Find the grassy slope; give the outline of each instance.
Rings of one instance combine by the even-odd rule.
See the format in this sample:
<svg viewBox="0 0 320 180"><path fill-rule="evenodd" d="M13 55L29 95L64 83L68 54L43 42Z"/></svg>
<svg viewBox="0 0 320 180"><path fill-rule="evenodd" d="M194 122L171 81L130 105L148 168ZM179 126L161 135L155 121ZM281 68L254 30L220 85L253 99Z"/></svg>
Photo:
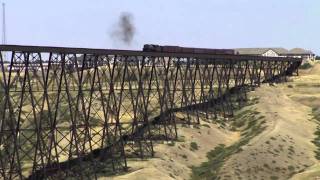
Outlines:
<svg viewBox="0 0 320 180"><path fill-rule="evenodd" d="M314 64L313 67L309 68L302 72L302 78L297 79L292 87L293 91L297 92L297 95L291 97L293 99L312 108L312 112L313 120L317 122L318 124L317 130L315 132L315 137L312 142L316 145L317 149L315 151L315 157L320 161L320 94L319 90L320 84L320 64ZM292 177L293 180L308 179L316 179L320 177L320 163L318 162L313 165L314 166L309 167L303 172L297 174Z"/></svg>
<svg viewBox="0 0 320 180"><path fill-rule="evenodd" d="M188 128L178 128L184 140L170 145L161 144L156 146L157 158L146 161L133 161L129 162L132 172L128 174L114 177L114 179L188 179L191 165L193 172L192 178L197 179L215 179L215 176L224 179L287 179L293 176L293 179L301 179L301 177L307 177L306 179L320 175L320 165L317 164L316 154L317 148L312 142L316 139L315 133L317 129L317 123L313 120L312 106L316 105L317 97L309 97L308 94L312 94L316 96L319 92L317 84L310 85L310 82L319 82L320 78L309 75L306 76L302 74L302 76L294 78L294 82L275 86L277 87L265 85L250 94L251 97L260 97L259 103L255 105L247 107L236 113L236 115L233 120L223 126L235 130L241 131L241 139L236 138L226 141L226 129L210 124L200 127L200 129ZM191 150L191 142L196 142L200 150ZM300 88L310 86L306 91ZM308 74L314 74L318 72L308 72ZM308 107L308 103L315 103ZM224 140L229 143L223 143Z"/></svg>
<svg viewBox="0 0 320 180"><path fill-rule="evenodd" d="M263 131L264 128L263 125L265 123L264 116L259 115L260 113L254 110L250 107L245 110L238 112L232 120L233 122L231 123L232 127L238 130L241 129L242 134L240 140L234 144L230 146L226 147L226 146L222 144L217 147L211 151L207 154L208 162L204 162L198 167L193 167L193 172L192 179L214 179L218 178L220 168L222 167L224 161L232 155L238 152L242 151L241 147L247 144L254 137Z"/></svg>
<svg viewBox="0 0 320 180"><path fill-rule="evenodd" d="M173 143L159 142L155 143L155 158L151 158L144 161L133 159L129 159L128 165L130 168L128 173L123 175L119 175L111 178L116 180L121 179L135 180L154 179L162 179L166 180L171 179L176 179L180 180L189 178L191 174L191 167L195 165L200 165L202 162L207 160L206 155L213 147L217 147L221 144L231 145L239 139L239 133L222 128L220 124L216 124L201 120L201 125L192 127L178 127L179 140ZM100 179L109 179L110 177L105 177L101 176Z"/></svg>
<svg viewBox="0 0 320 180"><path fill-rule="evenodd" d="M219 146L207 154L209 161L201 164L201 166L193 168L193 179L287 179L294 176L294 179L300 179L315 177L320 175L319 170L319 166L315 157L319 155L319 141L320 130L316 128L317 124L312 118L317 117L319 111L313 107L320 107L320 103L319 85L320 77L314 75L320 72L313 70L305 70L307 74L302 73L301 77L295 77L293 82L272 87L265 86L252 93L262 98L256 108L264 117L265 122L265 129L261 134L252 133L258 137L251 137L248 139L245 135L236 143L230 146ZM243 120L251 122L251 117L235 117L236 124L246 127ZM295 178L294 174L304 174L301 176L295 175L299 178ZM312 143L313 142L318 145L318 150ZM263 130L264 126L256 126ZM305 176L304 171L309 172ZM255 126L250 127L255 129Z"/></svg>

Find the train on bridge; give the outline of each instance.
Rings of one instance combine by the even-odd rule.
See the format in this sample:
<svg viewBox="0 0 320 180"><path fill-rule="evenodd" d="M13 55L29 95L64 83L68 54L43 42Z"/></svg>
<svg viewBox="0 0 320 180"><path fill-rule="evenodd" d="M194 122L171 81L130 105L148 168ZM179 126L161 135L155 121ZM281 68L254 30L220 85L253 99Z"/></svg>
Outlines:
<svg viewBox="0 0 320 180"><path fill-rule="evenodd" d="M164 46L152 44L145 44L143 48L143 51L150 52L155 52L174 53L190 53L195 54L193 53L200 54L221 55L234 55L236 54L235 50L231 49L216 49L202 48L186 47L176 46L166 45Z"/></svg>

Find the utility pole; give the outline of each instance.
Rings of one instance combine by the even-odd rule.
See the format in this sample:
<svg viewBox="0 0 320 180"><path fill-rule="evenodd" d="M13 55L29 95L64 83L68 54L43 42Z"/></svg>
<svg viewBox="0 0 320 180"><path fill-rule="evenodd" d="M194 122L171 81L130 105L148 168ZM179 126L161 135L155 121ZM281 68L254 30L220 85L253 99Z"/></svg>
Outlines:
<svg viewBox="0 0 320 180"><path fill-rule="evenodd" d="M6 16L5 7L5 3L2 3L2 13L3 11L2 18L2 44L5 45L7 43L6 40L7 42L6 37ZM3 60L6 61L6 52L3 52Z"/></svg>
<svg viewBox="0 0 320 180"><path fill-rule="evenodd" d="M6 16L5 7L5 3L2 3L2 8L3 14L2 18L3 16L2 23L3 23L2 26L2 44L6 44Z"/></svg>

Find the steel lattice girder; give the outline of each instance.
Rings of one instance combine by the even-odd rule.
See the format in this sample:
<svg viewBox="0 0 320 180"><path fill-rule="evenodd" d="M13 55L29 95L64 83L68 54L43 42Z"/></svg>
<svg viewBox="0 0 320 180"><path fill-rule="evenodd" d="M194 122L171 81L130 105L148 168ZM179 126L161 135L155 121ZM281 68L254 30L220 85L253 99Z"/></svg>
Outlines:
<svg viewBox="0 0 320 180"><path fill-rule="evenodd" d="M262 82L272 81L294 74L301 63L301 59L278 57L262 57L231 55L214 55L182 53L168 53L114 50L47 47L1 45L0 85L0 176L4 179L26 179L77 177L82 178L97 178L97 174L121 171L127 169L126 159L129 151L141 158L153 156L153 142L160 139L165 140L171 140L177 138L177 123L198 124L200 115L204 113L206 117L229 116L233 114L234 104L230 95L235 94L239 107L246 96L245 86L255 87Z"/></svg>

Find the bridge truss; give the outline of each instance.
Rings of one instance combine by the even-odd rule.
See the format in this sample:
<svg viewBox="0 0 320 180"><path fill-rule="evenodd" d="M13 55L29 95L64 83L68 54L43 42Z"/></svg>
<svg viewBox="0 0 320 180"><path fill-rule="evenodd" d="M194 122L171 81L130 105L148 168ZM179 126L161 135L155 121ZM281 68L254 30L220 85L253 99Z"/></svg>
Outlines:
<svg viewBox="0 0 320 180"><path fill-rule="evenodd" d="M199 124L199 119L203 117L212 120L220 116L225 117L232 116L234 109L246 100L246 88L258 86L264 82L270 82L285 78L297 72L301 59L278 57L263 57L232 55L215 55L191 53L172 53L114 50L1 45L0 49L0 178L5 179L51 179L72 177L78 179L97 178L100 174L120 172L127 169L127 157L134 156L142 158L154 156L153 145L156 140L174 140L178 137L177 124Z"/></svg>

